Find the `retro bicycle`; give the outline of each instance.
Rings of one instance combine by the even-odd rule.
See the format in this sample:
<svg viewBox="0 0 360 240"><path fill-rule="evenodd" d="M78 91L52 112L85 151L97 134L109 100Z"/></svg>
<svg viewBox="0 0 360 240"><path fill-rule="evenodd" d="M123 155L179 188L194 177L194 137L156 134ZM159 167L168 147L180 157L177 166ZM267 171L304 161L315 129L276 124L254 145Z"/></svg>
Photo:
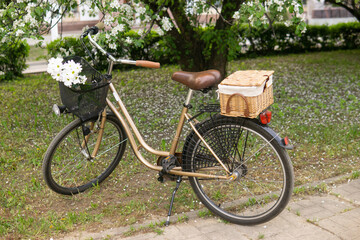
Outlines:
<svg viewBox="0 0 360 240"><path fill-rule="evenodd" d="M92 36L98 32L99 27L95 26L82 33L81 38L88 37L90 44L108 57L109 66L106 74L101 74L82 58L74 57L68 59L82 64L82 73L87 76L90 86L84 89L71 89L60 83L60 94L64 106L54 106L57 113L72 113L78 117L58 133L49 146L44 156L43 165L43 176L49 188L60 194L74 195L102 182L113 172L123 156L127 142L129 142L137 158L147 167L159 173L158 181L168 177L176 181L176 186L173 192L166 225L168 226L176 191L185 176L189 181L192 188L200 200L211 212L232 223L246 225L258 224L268 221L278 215L285 207L290 199L293 187L293 168L286 149L292 149L286 138L282 138L267 125L262 123L256 118L252 119L244 117L229 117L221 115L217 104L204 105L193 117L188 112L194 92L206 92L221 82L220 74L216 69L199 72L174 72L172 79L189 87L174 137L169 151L159 151L150 147L144 140L118 94L111 80L111 74L114 64L130 64L143 67L160 68L160 63L138 60L116 59L95 42ZM184 124L189 124L191 128L181 152L176 152ZM156 165L150 163L140 152L140 147L159 157ZM107 98L108 88L112 92L118 107ZM211 116L200 122L195 119L206 112Z"/></svg>

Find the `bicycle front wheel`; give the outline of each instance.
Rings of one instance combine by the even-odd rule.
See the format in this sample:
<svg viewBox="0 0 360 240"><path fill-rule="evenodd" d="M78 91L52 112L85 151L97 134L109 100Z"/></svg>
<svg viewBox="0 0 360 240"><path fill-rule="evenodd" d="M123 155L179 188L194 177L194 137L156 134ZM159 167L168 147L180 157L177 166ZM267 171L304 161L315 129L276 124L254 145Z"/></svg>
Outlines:
<svg viewBox="0 0 360 240"><path fill-rule="evenodd" d="M97 117L84 122L79 119L76 119L59 132L59 133L53 140L46 151L43 162L43 175L46 183L55 192L66 195L76 194L82 192L91 187L100 183L110 175L116 167L121 159L124 153L126 145L127 137L122 125L115 116L107 114L106 122L102 132L100 122ZM101 132L103 137L98 137ZM100 144L96 143L101 140Z"/></svg>
<svg viewBox="0 0 360 240"><path fill-rule="evenodd" d="M247 225L259 224L268 221L278 215L285 207L290 199L293 187L293 171L291 162L287 153L272 136L255 121L242 118L231 118L218 115L197 125L197 129L207 143L236 179L231 181L226 180L192 177L189 180L194 191L203 204L214 213L227 221L238 224ZM225 176L226 172L202 141L193 131L187 138L183 152L183 168L187 171L216 175Z"/></svg>

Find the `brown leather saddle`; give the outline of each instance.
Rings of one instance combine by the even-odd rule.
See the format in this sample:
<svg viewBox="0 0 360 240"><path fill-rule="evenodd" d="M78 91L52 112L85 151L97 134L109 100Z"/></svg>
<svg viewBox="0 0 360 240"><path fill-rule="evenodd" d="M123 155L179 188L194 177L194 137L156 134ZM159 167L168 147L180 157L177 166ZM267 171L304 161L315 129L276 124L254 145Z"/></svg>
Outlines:
<svg viewBox="0 0 360 240"><path fill-rule="evenodd" d="M213 86L217 85L218 84L222 81L220 72L217 70L205 70L207 71L196 72L192 72L178 71L173 73L172 78L173 80L181 83L194 90L204 90L209 89Z"/></svg>

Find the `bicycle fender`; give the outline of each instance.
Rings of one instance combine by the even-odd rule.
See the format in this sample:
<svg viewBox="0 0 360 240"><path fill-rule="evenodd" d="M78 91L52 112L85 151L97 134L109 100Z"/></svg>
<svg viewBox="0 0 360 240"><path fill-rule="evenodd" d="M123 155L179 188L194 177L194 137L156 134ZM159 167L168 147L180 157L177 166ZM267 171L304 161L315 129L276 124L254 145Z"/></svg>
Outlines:
<svg viewBox="0 0 360 240"><path fill-rule="evenodd" d="M257 119L253 119L253 122L257 123L262 129L272 136L272 139L277 141L281 147L285 149L290 150L294 149L294 146L291 144L285 144L284 138L281 138L278 133L277 133L271 128L266 124L266 125L260 123Z"/></svg>

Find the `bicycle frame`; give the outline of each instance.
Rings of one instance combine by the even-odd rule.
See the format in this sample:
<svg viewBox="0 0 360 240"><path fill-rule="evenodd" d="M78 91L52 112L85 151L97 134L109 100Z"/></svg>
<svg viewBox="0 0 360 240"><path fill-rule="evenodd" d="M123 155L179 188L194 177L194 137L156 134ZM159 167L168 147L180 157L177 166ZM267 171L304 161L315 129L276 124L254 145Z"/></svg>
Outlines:
<svg viewBox="0 0 360 240"><path fill-rule="evenodd" d="M109 107L119 120L123 126L136 156L146 167L156 171L161 171L163 167L152 164L143 157L139 150L143 148L147 151L157 156L161 156L165 157L170 155L174 155L177 148L182 130L186 119L191 127L220 164L226 173L226 176L219 176L215 175L198 173L182 171L181 167L176 167L169 171L169 174L192 177L197 177L228 180L232 180L235 178L211 148L205 141L196 129L193 123L189 121L191 117L188 113L188 106L193 95L193 90L189 89L185 103L181 113L175 135L172 141L171 147L169 152L155 150L147 144L140 133L117 92L113 84L110 82L109 87L119 107L119 111L117 108L108 98L106 100ZM88 38L92 44L106 55L108 56L109 62L109 66L107 71L108 75L112 73L113 65L116 63L136 65L136 61L119 59L116 59L99 46L89 35ZM92 155L96 155L98 144L96 146ZM102 127L107 118L103 118L101 124ZM98 139L97 142L100 143L101 139ZM140 146L138 146L136 140L139 142ZM103 135L100 133L99 138ZM99 131L103 131L101 127ZM123 113L123 116L119 113Z"/></svg>

